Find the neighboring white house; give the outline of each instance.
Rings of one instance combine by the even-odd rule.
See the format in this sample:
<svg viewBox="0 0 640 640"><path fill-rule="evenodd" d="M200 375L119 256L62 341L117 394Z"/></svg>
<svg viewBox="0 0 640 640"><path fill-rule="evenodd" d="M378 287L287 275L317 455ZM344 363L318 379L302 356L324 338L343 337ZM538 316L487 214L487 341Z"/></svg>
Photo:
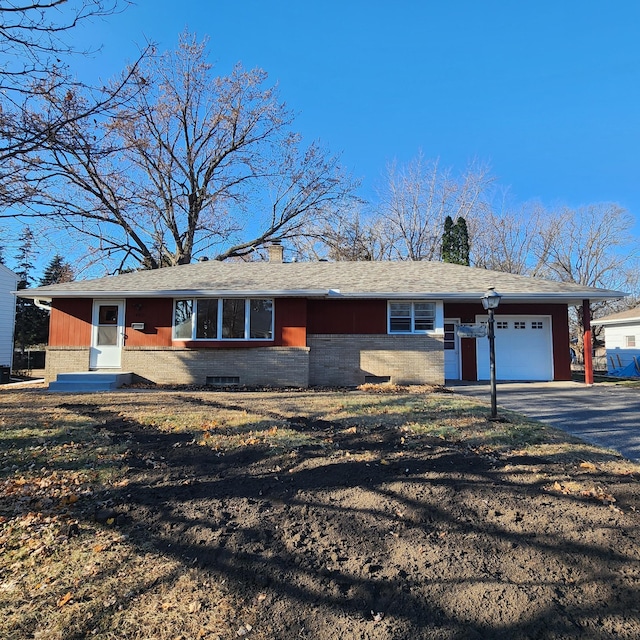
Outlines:
<svg viewBox="0 0 640 640"><path fill-rule="evenodd" d="M607 369L610 374L622 376L640 376L640 306L629 310L609 315L592 321L592 325L601 325L604 329L604 337L607 360Z"/></svg>
<svg viewBox="0 0 640 640"><path fill-rule="evenodd" d="M0 263L0 366L5 367L11 367L12 363L15 319L16 297L13 292L17 289L18 281L18 276Z"/></svg>

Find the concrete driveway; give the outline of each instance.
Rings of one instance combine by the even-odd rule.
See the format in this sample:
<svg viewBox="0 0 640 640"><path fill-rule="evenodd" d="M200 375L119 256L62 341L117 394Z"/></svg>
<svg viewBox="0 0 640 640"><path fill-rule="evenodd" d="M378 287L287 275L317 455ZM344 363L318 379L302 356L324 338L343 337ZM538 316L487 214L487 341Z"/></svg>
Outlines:
<svg viewBox="0 0 640 640"><path fill-rule="evenodd" d="M566 431L590 443L612 449L631 460L640 461L640 390L605 384L597 384L591 387L572 382L531 383L497 383L498 413L501 406ZM490 402L490 383L456 383L447 385L457 393L481 399Z"/></svg>

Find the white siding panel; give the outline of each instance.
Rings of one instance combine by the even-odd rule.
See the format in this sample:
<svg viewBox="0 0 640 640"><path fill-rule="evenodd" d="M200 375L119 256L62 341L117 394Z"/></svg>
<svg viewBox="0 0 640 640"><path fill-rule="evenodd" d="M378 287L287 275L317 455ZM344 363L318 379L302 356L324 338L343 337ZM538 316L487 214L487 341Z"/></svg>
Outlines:
<svg viewBox="0 0 640 640"><path fill-rule="evenodd" d="M604 327L605 335L605 345L607 357L607 366L609 373L632 364L636 361L640 364L640 324L628 323L630 324L618 324ZM635 347L628 347L627 337L633 337L635 340Z"/></svg>
<svg viewBox="0 0 640 640"><path fill-rule="evenodd" d="M0 264L0 366L11 366L12 361L14 328L15 316L15 295L11 292L16 290L18 280L16 275L4 266Z"/></svg>

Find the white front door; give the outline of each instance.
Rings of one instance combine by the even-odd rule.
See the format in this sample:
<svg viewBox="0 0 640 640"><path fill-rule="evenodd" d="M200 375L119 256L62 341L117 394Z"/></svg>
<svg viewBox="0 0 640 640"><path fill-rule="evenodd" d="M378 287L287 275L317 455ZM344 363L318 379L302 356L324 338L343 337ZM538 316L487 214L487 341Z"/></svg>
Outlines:
<svg viewBox="0 0 640 640"><path fill-rule="evenodd" d="M92 343L90 358L90 369L121 368L121 353L124 341L124 300L102 300L94 301L93 314Z"/></svg>
<svg viewBox="0 0 640 640"><path fill-rule="evenodd" d="M444 351L445 373L445 379L452 380L460 380L460 340L457 334L457 329L460 323L459 319L444 319Z"/></svg>

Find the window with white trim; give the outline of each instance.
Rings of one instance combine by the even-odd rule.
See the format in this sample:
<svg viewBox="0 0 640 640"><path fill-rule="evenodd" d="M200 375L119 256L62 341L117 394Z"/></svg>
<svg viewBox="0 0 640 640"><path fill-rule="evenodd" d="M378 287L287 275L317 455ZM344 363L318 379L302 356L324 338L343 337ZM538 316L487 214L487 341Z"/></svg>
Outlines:
<svg viewBox="0 0 640 640"><path fill-rule="evenodd" d="M496 321L496 329L507 329L509 328L509 324L508 321Z"/></svg>
<svg viewBox="0 0 640 640"><path fill-rule="evenodd" d="M173 338L177 340L273 340L273 299L213 298L198 298L196 299L179 299L174 301L173 328Z"/></svg>
<svg viewBox="0 0 640 640"><path fill-rule="evenodd" d="M535 330L542 329L543 329L543 322L541 321L532 321L531 324L531 328Z"/></svg>
<svg viewBox="0 0 640 640"><path fill-rule="evenodd" d="M635 348L636 346L636 339L635 335L629 335L624 337L625 344L625 348Z"/></svg>
<svg viewBox="0 0 640 640"><path fill-rule="evenodd" d="M436 302L410 301L394 301L388 303L388 333L427 333L435 330L436 308Z"/></svg>
<svg viewBox="0 0 640 640"><path fill-rule="evenodd" d="M514 329L526 329L526 322L522 321L514 321Z"/></svg>

